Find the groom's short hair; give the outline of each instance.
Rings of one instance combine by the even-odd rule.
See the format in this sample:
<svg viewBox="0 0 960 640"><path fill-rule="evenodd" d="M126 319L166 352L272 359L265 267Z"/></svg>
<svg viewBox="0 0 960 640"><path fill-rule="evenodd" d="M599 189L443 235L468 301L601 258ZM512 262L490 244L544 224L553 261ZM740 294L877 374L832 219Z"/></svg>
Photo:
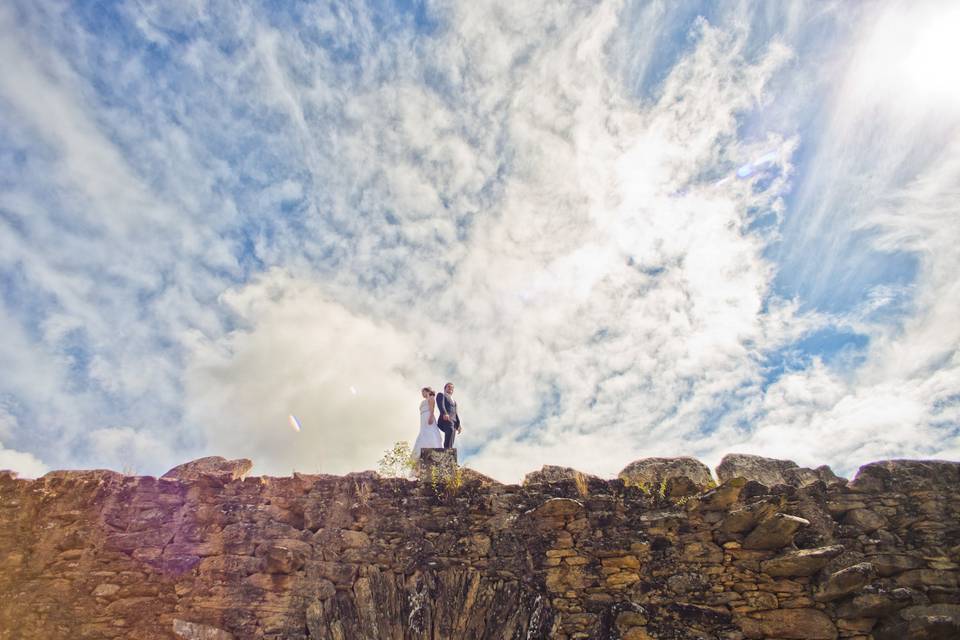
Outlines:
<svg viewBox="0 0 960 640"><path fill-rule="evenodd" d="M455 386L454 383L450 382L446 382L444 385L444 389L448 386Z"/></svg>

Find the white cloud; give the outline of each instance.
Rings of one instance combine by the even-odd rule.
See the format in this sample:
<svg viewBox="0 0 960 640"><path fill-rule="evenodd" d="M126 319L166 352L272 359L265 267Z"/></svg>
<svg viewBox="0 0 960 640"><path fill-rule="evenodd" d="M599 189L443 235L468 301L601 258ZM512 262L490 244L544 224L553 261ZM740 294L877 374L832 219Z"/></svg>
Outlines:
<svg viewBox="0 0 960 640"><path fill-rule="evenodd" d="M836 88L829 126L811 163L815 174L806 181L799 206L813 211L803 235L805 262L820 269L820 287L835 286L829 267L851 256L831 246L831 238L847 238L847 230L869 231L870 251L909 253L917 259L918 271L910 292L910 314L892 324L853 318L838 318L838 323L851 322L872 337L866 360L851 372L831 372L818 364L783 378L768 390L758 413L750 415L757 427L742 446L759 450L789 452L808 463L827 460L849 473L867 460L890 457L956 457L960 444L957 427L960 422L960 327L955 318L960 299L956 276L960 261L960 228L954 223L960 210L960 97L942 89L951 84L935 73L943 47L949 46L940 33L944 25L960 25L960 12L892 4L864 27L843 80ZM872 311L876 304L873 296L866 296L866 307L850 315ZM873 291L889 300L889 287ZM917 68L911 65L922 57L926 61Z"/></svg>
<svg viewBox="0 0 960 640"><path fill-rule="evenodd" d="M0 469L6 469L16 471L20 477L27 478L35 478L41 476L46 473L49 469L45 464L32 454L28 453L4 448L0 445Z"/></svg>
<svg viewBox="0 0 960 640"><path fill-rule="evenodd" d="M639 456L697 454L714 463L730 448L852 466L879 455L956 455L957 378L956 267L957 148L952 93L924 80L907 101L897 100L912 74L889 75L871 52L926 60L928 44L911 36L930 16L898 5L863 24L841 4L762 11L744 5L720 10L712 24L654 3L638 11L621 3L431 3L436 30L417 35L408 16L378 14L361 3L334 14L324 5L297 5L297 20L275 20L264 7L140 2L127 5L129 44L144 36L151 47L139 49L66 23L39 5L0 14L0 54L15 68L0 79L0 109L10 118L11 143L31 160L0 192L0 274L17 273L17 300L5 302L0 352L20 374L0 387L35 414L41 433L20 439L39 452L47 438L62 437L66 445L48 464L128 465L152 474L200 453L252 457L258 473L368 468L394 440L415 438L420 386L456 380L471 465L509 481L546 462L608 475ZM779 267L819 292L860 282L839 267L868 260L870 251L910 252L920 264L915 283L879 284L849 312L808 310L807 300L779 300L773 293ZM810 357L766 387L766 358L818 328L868 332L871 350L851 370ZM771 158L763 175L752 180L720 179L756 157ZM858 36L858 41L810 45L807 29ZM800 128L815 101L827 103L824 130ZM910 297L909 317L886 320L877 312ZM659 32L679 26L670 56L654 45ZM823 71L833 80L828 97L810 78ZM634 85L658 77L656 89L637 98ZM300 434L286 426L291 412L304 424ZM813 158L794 168L798 151ZM852 242L869 234L867 250Z"/></svg>
<svg viewBox="0 0 960 640"><path fill-rule="evenodd" d="M3 440L9 437L16 431L20 429L20 425L18 419L10 410L3 401L0 401L0 470L5 469L16 471L20 477L38 477L47 472L48 468L42 461L32 454L10 449L3 446Z"/></svg>
<svg viewBox="0 0 960 640"><path fill-rule="evenodd" d="M272 271L244 287L225 294L223 302L237 314L244 326L212 341L197 336L186 370L188 421L203 430L208 454L253 458L257 473L288 474L292 471L338 473L370 467L396 440L414 440L420 387L439 384L426 365L415 357L417 349L429 348L425 336L408 335L356 313L326 297L321 286L293 278L283 271ZM288 424L288 414L297 415L303 429L296 433Z"/></svg>
<svg viewBox="0 0 960 640"><path fill-rule="evenodd" d="M96 452L96 459L106 467L133 474L163 473L154 470L158 463L162 464L173 457L168 443L148 432L126 427L106 427L91 430L86 439Z"/></svg>
<svg viewBox="0 0 960 640"><path fill-rule="evenodd" d="M18 421L16 417L10 413L8 409L0 403L0 438L5 438L9 436L18 425Z"/></svg>

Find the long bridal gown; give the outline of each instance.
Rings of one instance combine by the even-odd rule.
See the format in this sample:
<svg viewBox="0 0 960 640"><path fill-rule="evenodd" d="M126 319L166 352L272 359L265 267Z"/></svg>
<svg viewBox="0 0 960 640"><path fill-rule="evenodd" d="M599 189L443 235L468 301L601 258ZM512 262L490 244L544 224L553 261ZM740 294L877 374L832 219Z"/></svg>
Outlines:
<svg viewBox="0 0 960 640"><path fill-rule="evenodd" d="M420 452L422 448L443 448L443 435L436 424L436 419L431 425L428 421L431 415L428 401L425 398L420 405L420 430L413 447L412 452L413 460L418 461L420 457Z"/></svg>

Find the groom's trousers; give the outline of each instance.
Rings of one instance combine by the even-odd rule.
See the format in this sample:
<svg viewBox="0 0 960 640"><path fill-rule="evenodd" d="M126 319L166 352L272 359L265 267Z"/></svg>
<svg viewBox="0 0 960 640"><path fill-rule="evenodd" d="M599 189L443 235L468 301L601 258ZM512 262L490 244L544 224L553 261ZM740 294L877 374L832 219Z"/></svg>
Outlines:
<svg viewBox="0 0 960 640"><path fill-rule="evenodd" d="M456 428L454 424L440 424L438 420L438 427L444 434L444 442L443 446L446 450L453 447L456 434Z"/></svg>

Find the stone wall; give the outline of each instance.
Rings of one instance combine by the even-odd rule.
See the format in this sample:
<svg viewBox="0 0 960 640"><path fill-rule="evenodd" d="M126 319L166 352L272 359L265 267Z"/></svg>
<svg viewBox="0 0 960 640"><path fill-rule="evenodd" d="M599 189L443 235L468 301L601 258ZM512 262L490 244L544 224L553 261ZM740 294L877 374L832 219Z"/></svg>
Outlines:
<svg viewBox="0 0 960 640"><path fill-rule="evenodd" d="M849 484L824 468L803 470L788 462L730 456L717 470L723 484L712 488L711 472L692 459L653 459L628 466L617 480L605 480L554 466L529 475L523 486L499 484L472 471L420 481L378 478L373 472L343 476L243 477L250 463L209 459L186 465L161 478L131 477L108 471L54 472L33 481L0 472L0 639L190 639L615 638L638 640L649 638L960 638L960 497L960 463L895 461L867 464Z"/></svg>

